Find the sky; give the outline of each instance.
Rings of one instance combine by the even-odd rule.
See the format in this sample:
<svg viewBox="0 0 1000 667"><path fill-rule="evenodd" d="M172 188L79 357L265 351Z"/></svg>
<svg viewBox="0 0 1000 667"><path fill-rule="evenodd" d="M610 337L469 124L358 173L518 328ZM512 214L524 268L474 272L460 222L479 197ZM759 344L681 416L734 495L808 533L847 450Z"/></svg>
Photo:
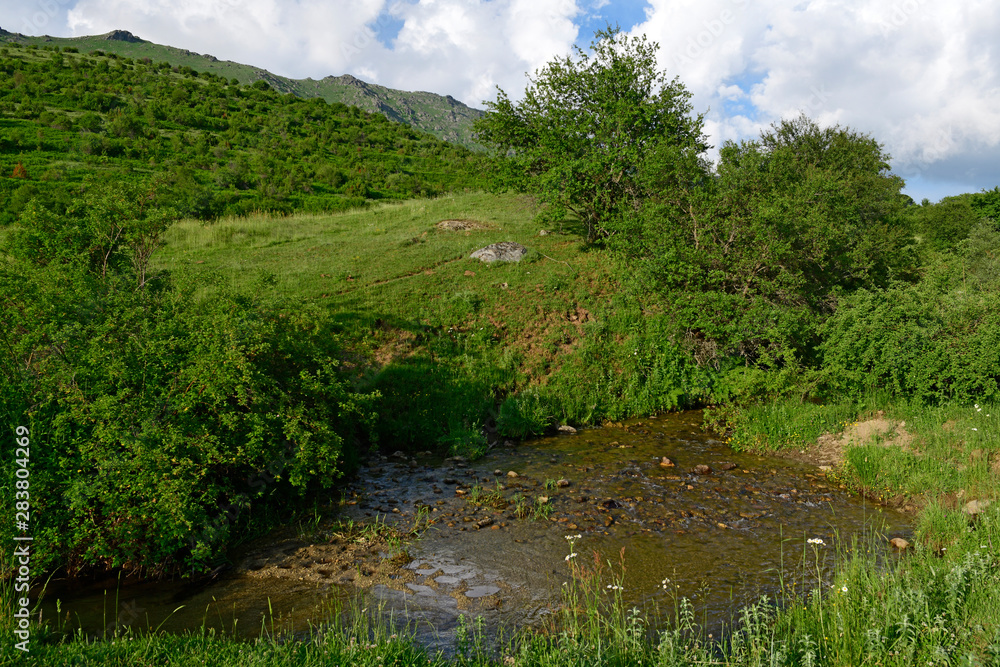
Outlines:
<svg viewBox="0 0 1000 667"><path fill-rule="evenodd" d="M836 124L874 136L892 157L893 171L907 181L905 192L918 201L1000 187L1000 4L994 0L810 0L206 0L0 0L0 27L16 33L69 37L124 29L148 40L261 67L283 76L319 78L347 73L388 87L448 94L478 109L496 96L496 86L519 100L530 75L554 57L570 54L575 44L587 49L596 31L610 24L659 43L659 66L689 88L695 111L704 114L711 145L755 138L773 122L804 113L823 126Z"/></svg>

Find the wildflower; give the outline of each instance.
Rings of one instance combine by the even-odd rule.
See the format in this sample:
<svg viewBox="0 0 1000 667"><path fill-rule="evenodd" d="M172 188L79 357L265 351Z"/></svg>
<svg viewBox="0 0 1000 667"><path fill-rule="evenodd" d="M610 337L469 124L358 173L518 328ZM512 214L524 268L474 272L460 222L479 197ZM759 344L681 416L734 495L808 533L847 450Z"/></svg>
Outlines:
<svg viewBox="0 0 1000 667"><path fill-rule="evenodd" d="M576 534L578 535L569 535L565 536L565 539L571 541L577 539L581 539L583 535L579 534Z"/></svg>
<svg viewBox="0 0 1000 667"><path fill-rule="evenodd" d="M815 544L822 545L826 543L820 538L808 538L807 543L811 544Z"/></svg>
<svg viewBox="0 0 1000 667"><path fill-rule="evenodd" d="M848 592L848 590L847 586L843 586L841 589L841 592L846 593Z"/></svg>
<svg viewBox="0 0 1000 667"><path fill-rule="evenodd" d="M606 586L607 589L615 591L620 591L624 589L620 586L610 584Z"/></svg>
<svg viewBox="0 0 1000 667"><path fill-rule="evenodd" d="M977 428L973 428L970 430L978 432L978 429Z"/></svg>
<svg viewBox="0 0 1000 667"><path fill-rule="evenodd" d="M574 552L572 553L571 553L565 557L565 561L567 562L574 558L578 555L578 554Z"/></svg>

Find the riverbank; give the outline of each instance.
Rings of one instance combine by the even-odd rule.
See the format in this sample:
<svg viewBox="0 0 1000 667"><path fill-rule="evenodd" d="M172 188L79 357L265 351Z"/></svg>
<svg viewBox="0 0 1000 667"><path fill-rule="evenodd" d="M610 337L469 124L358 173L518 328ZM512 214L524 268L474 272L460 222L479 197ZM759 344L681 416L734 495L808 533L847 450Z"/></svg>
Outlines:
<svg viewBox="0 0 1000 667"><path fill-rule="evenodd" d="M961 482L967 499L986 492L986 487L973 485L992 464L992 407L983 407L962 419L959 408L929 411L923 419L898 407L877 417L885 422L906 421L912 437L904 446L872 432L872 441L846 442L841 463L826 474L862 489L851 476L851 461L867 452L874 480L899 479L899 456L908 455L919 459L904 488L921 491L916 534L907 549L888 559L875 543L842 544L833 571L824 570L832 540L802 544L788 559L798 561L798 577L789 577L775 594L734 611L727 631L710 637L693 604L681 598L661 603L657 615L674 621L665 632L651 634L652 616L628 614L632 605L613 588L623 582L617 562L597 575L587 564L573 562L564 604L549 626L510 638L496 650L481 636L477 655L473 613L446 653L433 653L391 627L355 614L346 629L334 614L327 619L329 627L291 641L267 633L251 641L201 634L148 636L127 632L111 640L97 641L78 634L57 642L57 633L39 631L27 664L149 664L170 655L176 664L541 665L678 665L716 663L736 665L769 664L889 665L938 664L992 664L1000 654L1000 580L996 545L1000 545L1000 508L981 502L981 511L969 514L966 504L949 507L947 498ZM975 444L987 454L960 469L949 464L972 451ZM946 416L949 429L928 430L931 422ZM764 419L743 422L744 434ZM918 475L919 470L938 470L940 475ZM982 441L970 439L968 434L985 433ZM795 454L810 453L801 441ZM390 509L387 497L372 499ZM822 451L823 437L811 444ZM885 452L873 458L874 447Z"/></svg>

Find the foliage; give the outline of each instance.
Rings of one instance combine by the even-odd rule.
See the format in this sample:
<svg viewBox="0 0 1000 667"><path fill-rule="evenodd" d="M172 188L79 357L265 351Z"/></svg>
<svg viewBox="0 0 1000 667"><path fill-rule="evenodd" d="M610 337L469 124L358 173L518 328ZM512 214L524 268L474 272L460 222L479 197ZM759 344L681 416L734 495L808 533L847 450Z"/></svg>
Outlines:
<svg viewBox="0 0 1000 667"><path fill-rule="evenodd" d="M124 174L120 177L104 183L88 182L62 215L35 201L29 203L19 217L19 224L8 237L6 250L12 257L41 265L83 263L85 269L105 278L110 271L131 263L140 288L148 281L147 270L152 253L159 247L163 233L178 216L174 209L156 205L156 185L127 179Z"/></svg>
<svg viewBox="0 0 1000 667"><path fill-rule="evenodd" d="M236 85L214 74L97 54L53 53L12 46L0 61L0 170L15 177L0 180L0 194L11 197L0 209L0 224L13 222L33 196L44 208L52 209L88 177L108 181L113 173L130 171L159 178L162 185L158 205L175 208L180 215L209 219L264 210L285 213L298 210L336 211L364 204L366 199L430 196L476 184L475 157L466 149L446 143L375 114L341 104L280 94L267 88ZM29 185L33 190L32 197L13 196Z"/></svg>
<svg viewBox="0 0 1000 667"><path fill-rule="evenodd" d="M328 486L342 474L358 426L371 426L373 397L353 394L338 373L337 346L316 310L286 307L255 295L223 294L207 300L196 299L191 288L175 288L154 292L127 287L132 278L111 278L89 290L78 277L76 290L65 289L72 276L50 270L29 270L7 264L0 275L8 348L21 374L4 380L6 393L18 385L31 402L25 416L41 445L32 461L33 488L37 485L35 537L38 567L123 567L168 571L182 564L193 567L216 560L261 505L303 494L309 488Z"/></svg>
<svg viewBox="0 0 1000 667"><path fill-rule="evenodd" d="M888 157L872 138L838 127L822 129L805 117L776 124L758 140L724 145L715 175L695 190L661 187L633 219L631 232L616 240L619 249L640 267L634 289L641 294L657 295L677 326L670 339L687 347L696 361L718 366L730 357L766 369L792 369L811 358L818 324L834 310L839 296L861 287L886 285L892 278L911 275L913 261L906 226L899 220L901 180L888 172Z"/></svg>
<svg viewBox="0 0 1000 667"><path fill-rule="evenodd" d="M701 116L691 118L690 94L680 82L655 69L657 44L622 34L617 28L596 32L591 56L577 47L575 59L569 56L552 60L531 79L522 102L516 104L499 88L497 102L486 102L488 114L476 123L477 139L495 151L498 174L511 185L531 191L550 207L550 217L560 221L568 209L585 224L589 238L608 236L617 231L616 220L639 205L649 194L639 176L641 165L666 154L674 161L698 164L698 155L705 150Z"/></svg>
<svg viewBox="0 0 1000 667"><path fill-rule="evenodd" d="M830 389L846 396L859 396L874 390L885 390L896 396L909 397L928 403L957 401L998 400L1000 393L1000 292L970 293L958 286L951 290L936 290L931 280L915 285L899 285L880 291L861 290L842 299L839 309L823 327L822 354Z"/></svg>
<svg viewBox="0 0 1000 667"><path fill-rule="evenodd" d="M909 207L906 212L912 223L914 232L929 249L937 251L954 250L961 241L966 238L979 219L985 215L972 207L973 195L967 194L944 198L937 204L926 203L920 206Z"/></svg>

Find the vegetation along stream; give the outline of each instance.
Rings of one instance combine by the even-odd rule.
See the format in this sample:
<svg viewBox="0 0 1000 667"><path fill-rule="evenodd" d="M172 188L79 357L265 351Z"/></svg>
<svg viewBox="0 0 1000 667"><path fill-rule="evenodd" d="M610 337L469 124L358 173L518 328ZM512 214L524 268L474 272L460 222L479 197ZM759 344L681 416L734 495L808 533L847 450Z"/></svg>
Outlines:
<svg viewBox="0 0 1000 667"><path fill-rule="evenodd" d="M310 539L277 536L248 546L234 572L205 586L178 585L96 587L59 599L60 614L92 633L122 625L178 631L206 626L250 636L273 627L302 631L323 619L332 601L343 601L361 590L366 604L412 624L422 644L437 648L452 646L461 615L482 616L490 627L544 623L561 600L560 591L573 573L601 564L603 590L663 621L672 616L676 599L691 598L700 623L717 632L736 609L764 594L779 599L783 588L816 584L816 555L821 572L831 564L837 548L849 548L854 537L867 546L910 534L907 517L852 496L814 467L775 458L737 453L700 425L700 412L681 412L499 448L472 464L456 458L398 455L369 463L352 486L337 525L367 526L347 536L342 531L317 529ZM379 526L420 529L420 537L404 544L373 540ZM56 614L56 595L50 595L43 614Z"/></svg>

